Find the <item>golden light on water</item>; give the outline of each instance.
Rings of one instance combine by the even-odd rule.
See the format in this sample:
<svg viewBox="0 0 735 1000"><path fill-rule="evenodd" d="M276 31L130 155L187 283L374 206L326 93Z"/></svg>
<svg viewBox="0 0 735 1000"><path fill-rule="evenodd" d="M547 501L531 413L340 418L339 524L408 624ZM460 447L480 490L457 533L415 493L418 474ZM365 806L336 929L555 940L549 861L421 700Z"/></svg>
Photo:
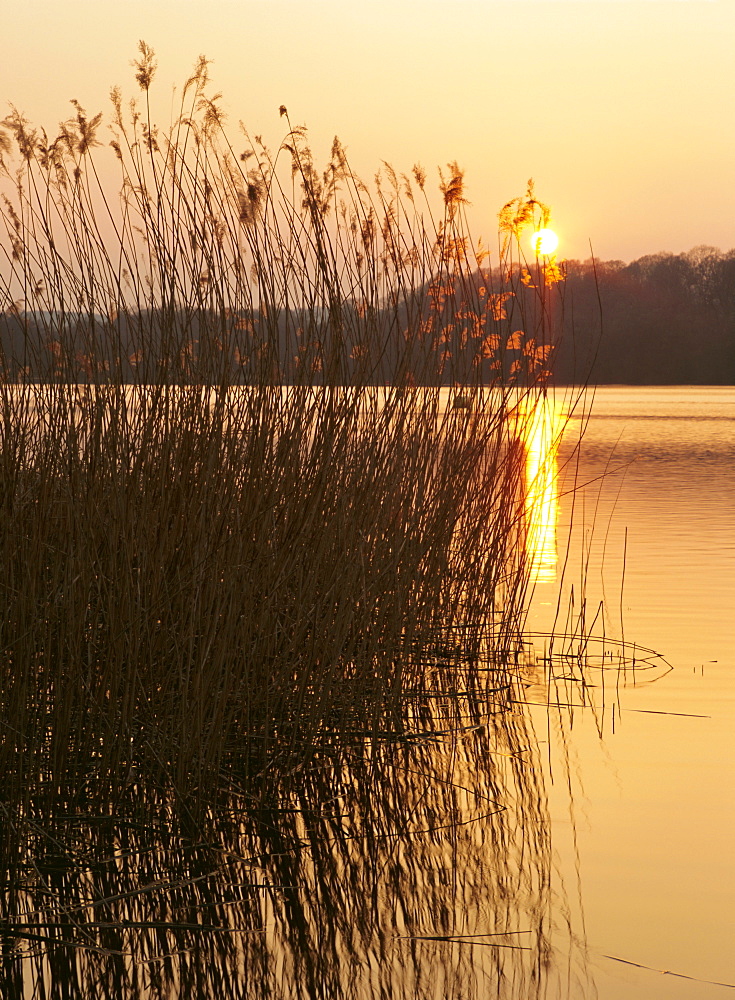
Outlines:
<svg viewBox="0 0 735 1000"><path fill-rule="evenodd" d="M556 581L557 559L558 479L558 450L567 415L561 403L548 396L518 408L518 433L526 452L525 472L524 510L526 525L525 544L533 578L539 582L552 582Z"/></svg>
<svg viewBox="0 0 735 1000"><path fill-rule="evenodd" d="M556 251L559 242L557 234L551 228L542 228L533 232L531 239L531 244L532 250L535 256L548 256L552 254Z"/></svg>

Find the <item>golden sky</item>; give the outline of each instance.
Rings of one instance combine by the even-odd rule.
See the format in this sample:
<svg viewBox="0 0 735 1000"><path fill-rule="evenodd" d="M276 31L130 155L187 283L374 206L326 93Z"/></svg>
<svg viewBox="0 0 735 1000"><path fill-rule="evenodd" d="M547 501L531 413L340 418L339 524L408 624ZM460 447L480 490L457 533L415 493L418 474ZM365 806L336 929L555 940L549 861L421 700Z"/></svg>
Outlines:
<svg viewBox="0 0 735 1000"><path fill-rule="evenodd" d="M628 259L662 250L680 252L702 243L732 249L735 239L735 0L264 0L5 0L3 7L3 52L0 64L0 111L10 102L49 130L72 112L68 101L76 97L91 113L108 108L109 86L119 83L130 97L137 91L130 63L142 37L155 49L158 59L156 120L164 128L172 110L171 87L184 82L200 52L212 60L213 90L222 92L234 132L239 119L275 147L285 133L278 105L286 104L293 124L307 124L317 159L327 158L335 133L344 142L354 170L368 180L385 159L407 174L418 160L437 179L436 167L456 159L465 170L473 234L492 243L502 203L524 192L527 178L534 177L538 197L551 205L562 257L589 257Z"/></svg>

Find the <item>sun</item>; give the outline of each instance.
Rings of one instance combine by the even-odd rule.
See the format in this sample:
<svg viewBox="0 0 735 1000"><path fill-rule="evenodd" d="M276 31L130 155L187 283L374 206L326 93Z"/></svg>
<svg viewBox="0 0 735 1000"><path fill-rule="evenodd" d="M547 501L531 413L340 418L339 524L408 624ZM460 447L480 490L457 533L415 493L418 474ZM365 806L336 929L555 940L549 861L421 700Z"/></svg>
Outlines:
<svg viewBox="0 0 735 1000"><path fill-rule="evenodd" d="M533 232L531 239L531 245L533 253L537 256L547 256L554 253L558 246L559 241L555 232L547 227Z"/></svg>

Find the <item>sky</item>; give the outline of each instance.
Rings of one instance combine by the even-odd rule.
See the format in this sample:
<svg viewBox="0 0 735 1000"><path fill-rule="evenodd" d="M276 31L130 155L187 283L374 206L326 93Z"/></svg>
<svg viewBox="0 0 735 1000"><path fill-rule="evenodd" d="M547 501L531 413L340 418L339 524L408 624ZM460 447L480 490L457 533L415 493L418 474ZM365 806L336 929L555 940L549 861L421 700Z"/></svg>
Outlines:
<svg viewBox="0 0 735 1000"><path fill-rule="evenodd" d="M212 90L221 91L233 134L239 120L275 148L285 136L278 106L286 104L292 124L306 124L317 160L326 162L335 133L341 138L354 171L368 181L385 160L406 174L418 161L438 183L438 168L456 160L464 170L472 234L493 245L501 205L524 192L528 178L534 178L537 196L551 206L561 257L629 260L660 251L680 253L702 244L730 250L735 240L735 0L311 0L3 0L3 54L0 63L0 114L12 104L49 132L71 113L70 99L76 99L91 113L109 109L109 87L118 83L129 97L138 93L131 64L141 38L154 48L158 60L156 120L165 129L173 108L172 87L183 85L200 53L211 59Z"/></svg>

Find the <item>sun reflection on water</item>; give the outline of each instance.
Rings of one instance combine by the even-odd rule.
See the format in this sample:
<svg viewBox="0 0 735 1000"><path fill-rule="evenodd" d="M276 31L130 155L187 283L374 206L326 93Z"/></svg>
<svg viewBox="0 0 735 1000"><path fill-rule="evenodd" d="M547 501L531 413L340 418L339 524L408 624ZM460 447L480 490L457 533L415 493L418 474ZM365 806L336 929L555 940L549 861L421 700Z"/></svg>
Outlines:
<svg viewBox="0 0 735 1000"><path fill-rule="evenodd" d="M534 581L545 583L555 583L557 568L557 530L559 491L558 474L558 450L568 415L562 402L549 395L524 401L517 408L518 434L525 450L525 480L524 501L526 554L530 564Z"/></svg>

